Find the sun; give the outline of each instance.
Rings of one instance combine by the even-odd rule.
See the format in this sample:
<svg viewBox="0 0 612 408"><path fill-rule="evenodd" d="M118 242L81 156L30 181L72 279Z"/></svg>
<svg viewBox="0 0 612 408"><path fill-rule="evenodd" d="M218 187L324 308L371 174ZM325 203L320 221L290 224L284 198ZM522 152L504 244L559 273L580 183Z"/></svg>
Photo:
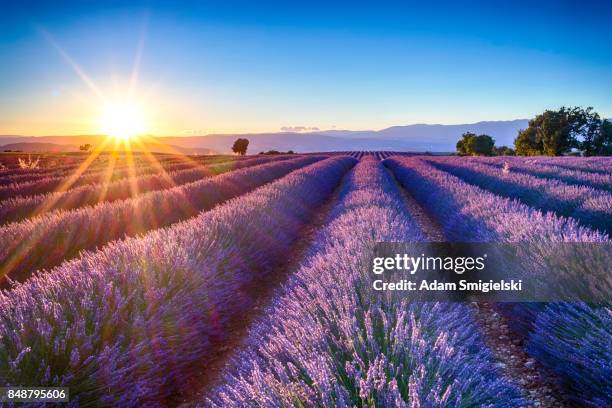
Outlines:
<svg viewBox="0 0 612 408"><path fill-rule="evenodd" d="M145 113L141 106L131 102L121 101L107 103L101 110L99 121L99 128L102 133L117 139L128 140L144 133L148 131L148 125Z"/></svg>

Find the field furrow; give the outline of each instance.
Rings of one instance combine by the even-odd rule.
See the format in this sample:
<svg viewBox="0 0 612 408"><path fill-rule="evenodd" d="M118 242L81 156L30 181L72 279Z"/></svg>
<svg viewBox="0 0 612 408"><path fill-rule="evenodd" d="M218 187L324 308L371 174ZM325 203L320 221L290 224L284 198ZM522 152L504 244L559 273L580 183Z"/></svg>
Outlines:
<svg viewBox="0 0 612 408"><path fill-rule="evenodd" d="M194 375L186 393L181 398L181 407L197 406L210 390L222 382L225 371L225 366L235 357L247 338L254 325L267 314L269 306L276 301L283 284L298 270L300 266L308 257L321 229L326 226L331 213L336 207L346 179L352 173L348 172L327 199L318 209L312 218L302 227L298 237L285 252L283 257L276 266L269 269L265 275L255 274L254 278L246 284L242 293L245 299L249 304L246 311L238 318L229 323L227 330L212 345L219 350L214 356L199 368L198 372Z"/></svg>
<svg viewBox="0 0 612 408"><path fill-rule="evenodd" d="M178 186L234 170L277 160L289 159L289 155L279 157L258 157L247 160L231 161L199 166L195 168L165 172L160 174L155 174L123 178L113 182L96 184L87 184L64 191L23 197L16 197L0 202L0 224L18 221L30 217L56 210L69 210L100 203L132 198L144 193L172 188Z"/></svg>
<svg viewBox="0 0 612 408"><path fill-rule="evenodd" d="M99 247L110 241L139 234L187 219L222 202L245 193L285 175L294 170L320 160L321 156L312 156L259 165L239 170L165 190L147 193L134 198L96 205L68 211L58 211L0 227L0 275L7 284L6 278L22 281L39 269L49 268L78 255L80 251Z"/></svg>
<svg viewBox="0 0 612 408"><path fill-rule="evenodd" d="M554 180L558 180L566 183L595 188L605 190L609 192L612 191L612 175L608 173L604 174L578 170L571 170L552 165L530 162L520 159L501 157L495 158L473 158L480 163L503 169L504 165L508 166L507 171L522 173ZM612 159L609 164L612 166Z"/></svg>
<svg viewBox="0 0 612 408"><path fill-rule="evenodd" d="M526 254L525 265L536 264L535 259L552 255L545 252L550 249L545 242L610 242L607 235L579 226L574 220L555 216L551 213L544 214L519 202L498 196L465 182L454 176L437 169L431 164L420 159L408 159L392 158L386 162L401 183L424 207L428 208L449 239L464 242L521 242L544 243L533 247L534 253ZM602 339L609 339L612 321L606 306L573 305L566 303L519 303L505 305L501 309L507 316L512 328L517 334L525 337L526 351L545 367L553 371L558 377L561 385L578 404L593 406L609 405L609 346L602 343ZM585 270L578 271L584 278L584 285L590 286L605 282L609 270L593 270L586 266L580 266ZM539 273L543 279L549 273L562 273L558 270L534 270L534 280ZM606 293L605 285L599 288ZM592 333L585 337L582 333Z"/></svg>
<svg viewBox="0 0 612 408"><path fill-rule="evenodd" d="M574 218L585 226L608 233L612 233L612 193L585 186L578 186L565 183L561 181L536 177L528 174L506 171L482 164L453 158L440 158L428 160L436 167L459 177L465 181L502 196L519 200L526 204L544 211L552 211L559 215Z"/></svg>
<svg viewBox="0 0 612 408"><path fill-rule="evenodd" d="M364 263L377 241L421 241L424 237L411 219L393 182L376 160L365 158L355 168L343 188L339 204L333 211L327 226L320 234L309 258L285 286L281 296L254 330L244 351L235 359L234 368L228 372L225 383L211 394L207 405L226 407L263 406L382 406L444 406L451 401L453 405L476 406L495 403L499 406L513 406L523 402L516 388L505 381L493 365L492 355L482 342L469 307L450 304L410 304L400 295L378 296L371 290L371 278ZM470 369L470 376L461 376L465 369Z"/></svg>
<svg viewBox="0 0 612 408"><path fill-rule="evenodd" d="M204 156L195 158L184 156L166 156L157 154L137 155L123 155L118 157L114 154L105 154L94 157L87 156L73 159L71 164L60 165L47 163L47 167L28 169L17 168L0 171L0 186L31 181L41 180L47 177L68 176L77 171L81 171L85 174L99 172L110 169L121 171L129 167L136 169L144 168L158 164L162 166L197 161L214 161L220 158L225 159L233 158L230 156Z"/></svg>
<svg viewBox="0 0 612 408"><path fill-rule="evenodd" d="M582 158L578 161L572 158L566 157L538 157L536 158L529 158L521 159L528 163L538 163L551 165L562 169L566 169L589 172L597 173L606 175L610 175L611 161L610 157L588 157Z"/></svg>
<svg viewBox="0 0 612 408"><path fill-rule="evenodd" d="M87 253L81 259L66 263L44 275L36 276L9 292L0 293L0 371L7 374L1 378L2 384L29 383L70 387L71 399L78 400L80 405L137 406L161 404L188 384L194 364L200 365L212 352L210 340L222 334L232 314L242 312L241 289L258 274L264 274L277 264L308 221L354 163L354 158L335 157L310 165L283 178L178 225L152 232L142 237L116 242L95 253ZM298 159L264 166L304 165L308 159ZM228 183L237 179L225 178Z"/></svg>
<svg viewBox="0 0 612 408"><path fill-rule="evenodd" d="M0 186L0 200L5 200L14 197L21 197L42 194L57 191L64 191L86 185L104 183L108 183L125 179L148 175L163 174L169 172L197 168L203 166L199 161L190 160L174 163L150 163L139 166L128 165L117 168L111 167L99 170L87 170L82 173L73 170L65 174L58 175L52 174L39 179ZM242 161L242 159L236 159L228 157L227 161Z"/></svg>
<svg viewBox="0 0 612 408"><path fill-rule="evenodd" d="M512 383L520 388L523 396L531 401L531 404L544 408L563 406L566 401L565 394L555 383L556 378L549 370L543 369L541 365L534 365L530 363L530 357L522 347L522 341L515 336L509 329L508 319L496 312L490 303L472 303L475 316L479 324L479 328L487 345L493 353L496 360L495 364ZM447 241L442 227L430 213L427 207L422 207L406 189L402 188L404 199L412 217L429 241Z"/></svg>

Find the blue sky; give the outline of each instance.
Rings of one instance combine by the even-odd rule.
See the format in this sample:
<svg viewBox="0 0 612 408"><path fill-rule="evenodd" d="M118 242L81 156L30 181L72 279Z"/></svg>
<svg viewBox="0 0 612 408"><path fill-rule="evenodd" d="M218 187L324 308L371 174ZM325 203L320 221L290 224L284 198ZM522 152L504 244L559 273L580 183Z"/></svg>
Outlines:
<svg viewBox="0 0 612 408"><path fill-rule="evenodd" d="M429 6L408 2L307 2L289 5L284 2L131 2L129 6L111 2L31 2L27 5L2 1L0 28L0 134L71 134L96 133L101 102L123 97L129 89L136 61L138 69L133 95L145 111L151 133L176 135L193 133L274 131L283 126L355 129L376 129L409 123L458 123L531 117L542 110L567 105L593 106L602 116L612 117L612 7L604 2L461 2L438 2Z"/></svg>

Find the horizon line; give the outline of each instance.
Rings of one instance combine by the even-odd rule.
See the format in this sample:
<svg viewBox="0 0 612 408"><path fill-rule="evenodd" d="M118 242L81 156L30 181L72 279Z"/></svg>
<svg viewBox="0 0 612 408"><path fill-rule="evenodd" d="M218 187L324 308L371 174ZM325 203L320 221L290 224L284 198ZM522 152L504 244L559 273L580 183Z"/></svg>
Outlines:
<svg viewBox="0 0 612 408"><path fill-rule="evenodd" d="M145 133L140 136L157 137L193 137L212 136L250 134L254 135L265 134L319 134L327 132L380 132L391 128L417 126L459 126L476 125L484 123L489 123L512 122L530 120L527 118L515 118L517 119L499 120L483 120L475 122L464 123L427 123L423 122L407 124L393 125L378 129L356 129L336 128L316 130L300 131L278 129L269 131L248 131L226 132L213 132L189 134L163 134ZM100 133L87 133L55 134L32 135L24 134L10 134L0 134L0 137L31 137L36 138L41 137L106 137L107 135Z"/></svg>

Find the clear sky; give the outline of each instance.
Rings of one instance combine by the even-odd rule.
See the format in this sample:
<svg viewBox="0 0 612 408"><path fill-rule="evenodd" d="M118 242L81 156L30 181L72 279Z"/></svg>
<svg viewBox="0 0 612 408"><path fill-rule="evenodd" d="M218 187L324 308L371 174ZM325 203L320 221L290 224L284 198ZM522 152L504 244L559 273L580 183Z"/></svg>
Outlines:
<svg viewBox="0 0 612 408"><path fill-rule="evenodd" d="M129 6L111 2L0 2L0 134L50 135L99 133L108 104L122 104L128 98L144 119L148 132L161 135L202 134L220 132L276 131L285 126L301 126L325 129L380 129L388 126L415 123L463 123L531 117L542 110L567 105L592 106L605 117L612 117L612 8L609 1L538 1L426 2L345 2L231 2L131 2Z"/></svg>

